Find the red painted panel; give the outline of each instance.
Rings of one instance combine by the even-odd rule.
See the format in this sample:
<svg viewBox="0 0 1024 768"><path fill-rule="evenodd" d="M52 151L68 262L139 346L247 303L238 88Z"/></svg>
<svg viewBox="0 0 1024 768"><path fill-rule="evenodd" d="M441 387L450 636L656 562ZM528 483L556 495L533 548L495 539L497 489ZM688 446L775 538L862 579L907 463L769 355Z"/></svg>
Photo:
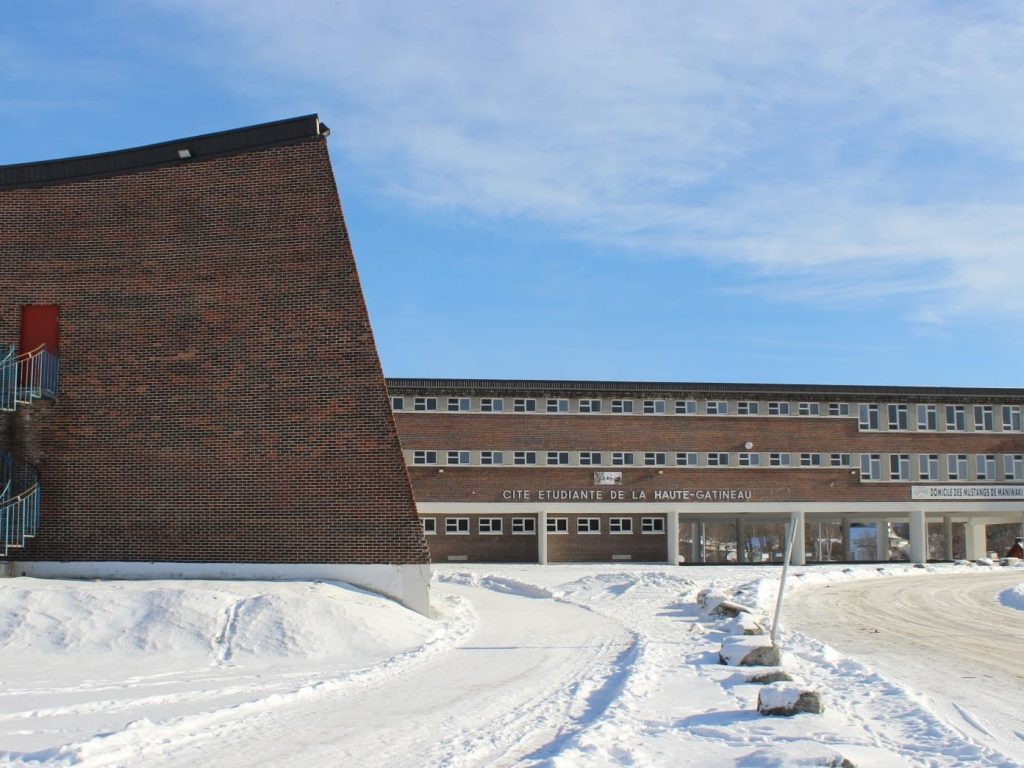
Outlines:
<svg viewBox="0 0 1024 768"><path fill-rule="evenodd" d="M21 330L19 352L23 354L32 351L42 344L46 345L48 350L54 353L59 353L59 305L26 305L22 307Z"/></svg>

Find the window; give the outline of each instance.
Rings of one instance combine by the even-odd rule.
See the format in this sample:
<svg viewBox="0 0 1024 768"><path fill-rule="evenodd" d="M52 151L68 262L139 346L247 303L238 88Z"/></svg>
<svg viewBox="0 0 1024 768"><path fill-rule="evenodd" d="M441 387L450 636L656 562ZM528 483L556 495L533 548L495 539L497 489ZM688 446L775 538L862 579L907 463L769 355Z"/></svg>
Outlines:
<svg viewBox="0 0 1024 768"><path fill-rule="evenodd" d="M741 401L737 403L737 411L739 415L757 415L759 412L759 403L755 401Z"/></svg>
<svg viewBox="0 0 1024 768"><path fill-rule="evenodd" d="M581 466L602 465L602 454L599 452L580 452L579 457L579 462Z"/></svg>
<svg viewBox="0 0 1024 768"><path fill-rule="evenodd" d="M829 462L831 467L848 467L852 466L852 455L849 453L831 453Z"/></svg>
<svg viewBox="0 0 1024 768"><path fill-rule="evenodd" d="M483 517L479 519L478 525L480 534L489 535L498 535L502 533L502 518L493 518Z"/></svg>
<svg viewBox="0 0 1024 768"><path fill-rule="evenodd" d="M790 413L790 402L768 402L768 414L775 416L788 416Z"/></svg>
<svg viewBox="0 0 1024 768"><path fill-rule="evenodd" d="M420 450L418 451L414 451L413 456L413 463L422 465L435 464L437 463L437 451L428 451Z"/></svg>
<svg viewBox="0 0 1024 768"><path fill-rule="evenodd" d="M431 397L416 397L414 400L414 411L437 411L437 398Z"/></svg>
<svg viewBox="0 0 1024 768"><path fill-rule="evenodd" d="M628 414L633 413L634 405L633 400L612 400L611 405L611 412L618 414Z"/></svg>
<svg viewBox="0 0 1024 768"><path fill-rule="evenodd" d="M918 404L917 407L917 429L923 431L933 431L937 430L937 405Z"/></svg>
<svg viewBox="0 0 1024 768"><path fill-rule="evenodd" d="M447 401L447 409L449 412L464 411L469 411L471 407L471 402L469 398L450 397Z"/></svg>
<svg viewBox="0 0 1024 768"><path fill-rule="evenodd" d="M579 402L579 413L601 413L601 401L598 399L581 399Z"/></svg>
<svg viewBox="0 0 1024 768"><path fill-rule="evenodd" d="M665 407L665 400L645 400L643 403L643 413L648 415L653 414L663 414L666 412Z"/></svg>
<svg viewBox="0 0 1024 768"><path fill-rule="evenodd" d="M646 452L644 455L644 464L647 466L659 466L667 464L667 454L664 452Z"/></svg>
<svg viewBox="0 0 1024 768"><path fill-rule="evenodd" d="M890 480L900 480L904 481L910 479L910 457L906 454L893 454L889 456L890 462Z"/></svg>
<svg viewBox="0 0 1024 768"><path fill-rule="evenodd" d="M511 525L511 531L513 535L536 535L536 520L531 517L519 518L512 518Z"/></svg>
<svg viewBox="0 0 1024 768"><path fill-rule="evenodd" d="M445 530L447 534L454 535L469 535L469 517L450 517L445 519Z"/></svg>
<svg viewBox="0 0 1024 768"><path fill-rule="evenodd" d="M801 416L820 416L820 403L814 402L800 402L798 405L798 414Z"/></svg>
<svg viewBox="0 0 1024 768"><path fill-rule="evenodd" d="M661 517L643 517L641 520L641 534L660 534L665 532L665 519Z"/></svg>
<svg viewBox="0 0 1024 768"><path fill-rule="evenodd" d="M546 461L547 465L569 465L569 452L548 451Z"/></svg>
<svg viewBox="0 0 1024 768"><path fill-rule="evenodd" d="M582 534L600 534L600 519L595 517L582 517L577 519L577 533Z"/></svg>
<svg viewBox="0 0 1024 768"><path fill-rule="evenodd" d="M966 428L965 406L946 405L946 431L964 431Z"/></svg>
<svg viewBox="0 0 1024 768"><path fill-rule="evenodd" d="M709 415L723 415L728 414L728 401L710 400L706 402L706 413Z"/></svg>
<svg viewBox="0 0 1024 768"><path fill-rule="evenodd" d="M919 456L919 476L921 480L939 480L939 456L936 454L923 454Z"/></svg>
<svg viewBox="0 0 1024 768"><path fill-rule="evenodd" d="M881 479L881 459L879 454L861 454L861 480L868 481L876 481Z"/></svg>
<svg viewBox="0 0 1024 768"><path fill-rule="evenodd" d="M859 430L879 430L879 406L875 404L860 403L858 407Z"/></svg>
<svg viewBox="0 0 1024 768"><path fill-rule="evenodd" d="M996 456L991 455L977 455L976 459L977 479L982 480L992 480L996 479Z"/></svg>
<svg viewBox="0 0 1024 768"><path fill-rule="evenodd" d="M535 465L537 462L537 456L535 451L516 451L514 454L514 465Z"/></svg>
<svg viewBox="0 0 1024 768"><path fill-rule="evenodd" d="M546 412L551 413L569 413L569 399L548 399L546 403Z"/></svg>
<svg viewBox="0 0 1024 768"><path fill-rule="evenodd" d="M1017 454L1015 455L1008 455L1004 456L1004 466L1005 478L1008 480L1019 480L1024 479L1024 455Z"/></svg>
<svg viewBox="0 0 1024 768"><path fill-rule="evenodd" d="M909 429L909 409L907 405L903 404L888 404L888 426L889 430L899 430L904 431Z"/></svg>
<svg viewBox="0 0 1024 768"><path fill-rule="evenodd" d="M678 452L676 455L676 466L698 466L698 456L696 452Z"/></svg>
<svg viewBox="0 0 1024 768"><path fill-rule="evenodd" d="M612 517L609 521L609 530L611 534L632 534L633 530L633 520L629 517Z"/></svg>
<svg viewBox="0 0 1024 768"><path fill-rule="evenodd" d="M568 518L564 517L548 517L547 520L546 527L547 533L556 534L567 534L568 530Z"/></svg>
<svg viewBox="0 0 1024 768"><path fill-rule="evenodd" d="M679 415L689 415L696 414L696 400L675 400L675 413Z"/></svg>
<svg viewBox="0 0 1024 768"><path fill-rule="evenodd" d="M828 415L838 417L848 417L850 414L850 408L849 403L828 403Z"/></svg>
<svg viewBox="0 0 1024 768"><path fill-rule="evenodd" d="M760 453L752 453L742 452L738 454L738 465L741 466L753 467L760 466Z"/></svg>
<svg viewBox="0 0 1024 768"><path fill-rule="evenodd" d="M709 467L724 466L729 466L729 454L720 452L712 452L707 454L707 464Z"/></svg>
<svg viewBox="0 0 1024 768"><path fill-rule="evenodd" d="M966 480L968 475L968 460L967 455L959 454L961 455L949 455L947 458L948 480Z"/></svg>
<svg viewBox="0 0 1024 768"><path fill-rule="evenodd" d="M399 411L404 409L404 397L392 397L391 400L393 410Z"/></svg>
<svg viewBox="0 0 1024 768"><path fill-rule="evenodd" d="M499 465L503 464L503 451L481 451L481 465Z"/></svg>
<svg viewBox="0 0 1024 768"><path fill-rule="evenodd" d="M480 403L480 410L483 412L502 412L504 409L504 402L502 398L481 398Z"/></svg>
<svg viewBox="0 0 1024 768"><path fill-rule="evenodd" d="M980 431L990 431L994 430L994 420L993 407L989 406L975 405L974 410L975 430Z"/></svg>
<svg viewBox="0 0 1024 768"><path fill-rule="evenodd" d="M820 453L800 453L800 466L805 467L818 467L822 466L822 457Z"/></svg>
<svg viewBox="0 0 1024 768"><path fill-rule="evenodd" d="M791 457L789 453L769 453L769 465L776 467L787 467L791 465Z"/></svg>
<svg viewBox="0 0 1024 768"><path fill-rule="evenodd" d="M451 450L447 452L447 464L451 465L470 464L470 451L465 451Z"/></svg>
<svg viewBox="0 0 1024 768"><path fill-rule="evenodd" d="M617 466L626 466L634 464L634 454L631 452L612 452L612 465Z"/></svg>
<svg viewBox="0 0 1024 768"><path fill-rule="evenodd" d="M422 523L425 536L426 535L436 535L436 518L421 518Z"/></svg>
<svg viewBox="0 0 1024 768"><path fill-rule="evenodd" d="M514 412L524 413L528 412L529 413L536 412L537 408L537 403L536 399L528 398L519 398L514 400Z"/></svg>
<svg viewBox="0 0 1024 768"><path fill-rule="evenodd" d="M1018 432L1022 431L1022 410L1021 406L1002 406L1002 427L1004 431L1014 431Z"/></svg>

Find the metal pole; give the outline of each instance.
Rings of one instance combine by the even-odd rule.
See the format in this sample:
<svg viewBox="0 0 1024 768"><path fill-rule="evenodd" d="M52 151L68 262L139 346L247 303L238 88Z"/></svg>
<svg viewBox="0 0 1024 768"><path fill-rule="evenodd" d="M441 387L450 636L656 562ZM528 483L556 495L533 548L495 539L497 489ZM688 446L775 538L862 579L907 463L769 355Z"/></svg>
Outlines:
<svg viewBox="0 0 1024 768"><path fill-rule="evenodd" d="M772 645L777 645L781 612L786 581L797 528L796 521L796 514L792 515L788 524L786 550L780 582L774 618L772 626L771 639Z"/></svg>

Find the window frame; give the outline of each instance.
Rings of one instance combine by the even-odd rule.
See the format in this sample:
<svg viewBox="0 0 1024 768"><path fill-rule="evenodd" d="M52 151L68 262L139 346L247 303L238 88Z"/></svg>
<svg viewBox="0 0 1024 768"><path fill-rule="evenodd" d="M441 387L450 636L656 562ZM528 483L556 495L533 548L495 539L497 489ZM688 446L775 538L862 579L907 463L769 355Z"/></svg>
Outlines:
<svg viewBox="0 0 1024 768"><path fill-rule="evenodd" d="M445 535L470 535L470 517L466 516L453 516L451 517L445 517ZM453 523L455 524L453 529Z"/></svg>

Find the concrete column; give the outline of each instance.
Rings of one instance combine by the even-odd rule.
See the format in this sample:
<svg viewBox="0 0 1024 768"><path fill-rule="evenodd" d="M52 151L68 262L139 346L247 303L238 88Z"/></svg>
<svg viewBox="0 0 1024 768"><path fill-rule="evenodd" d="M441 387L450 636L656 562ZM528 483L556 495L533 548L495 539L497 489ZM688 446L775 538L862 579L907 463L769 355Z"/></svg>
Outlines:
<svg viewBox="0 0 1024 768"><path fill-rule="evenodd" d="M680 548L679 542L680 538L679 513L675 511L667 512L667 563L671 565L678 565L679 560Z"/></svg>
<svg viewBox="0 0 1024 768"><path fill-rule="evenodd" d="M691 543L690 562L694 563L698 563L702 562L702 555L700 538L701 534L701 528L700 524L695 522L690 524L691 534Z"/></svg>
<svg viewBox="0 0 1024 768"><path fill-rule="evenodd" d="M799 510L794 516L794 521L796 526L796 530L791 561L792 565L806 565L806 533L805 514L803 510Z"/></svg>
<svg viewBox="0 0 1024 768"><path fill-rule="evenodd" d="M744 563L748 561L747 555L743 543L745 532L745 527L742 518L736 517L736 523L737 555L737 563Z"/></svg>
<svg viewBox="0 0 1024 768"><path fill-rule="evenodd" d="M548 564L548 544L547 515L546 511L539 511L537 514L537 524L538 564Z"/></svg>
<svg viewBox="0 0 1024 768"><path fill-rule="evenodd" d="M851 522L849 517L844 517L842 520L843 555L844 561L849 562L853 560L853 552L851 532Z"/></svg>
<svg viewBox="0 0 1024 768"><path fill-rule="evenodd" d="M928 532L925 511L921 509L910 510L909 519L910 561L919 564L926 563L928 555Z"/></svg>
<svg viewBox="0 0 1024 768"><path fill-rule="evenodd" d="M953 543L953 526L951 517L945 516L943 520L944 555L944 559L949 560L954 560Z"/></svg>
<svg viewBox="0 0 1024 768"><path fill-rule="evenodd" d="M965 555L967 559L976 560L987 556L987 542L986 538L987 530L987 526L982 523L973 523L969 522L965 524L965 543L966 551Z"/></svg>
<svg viewBox="0 0 1024 768"><path fill-rule="evenodd" d="M881 520L875 522L876 530L876 559L879 561L889 561L889 526L887 520Z"/></svg>

